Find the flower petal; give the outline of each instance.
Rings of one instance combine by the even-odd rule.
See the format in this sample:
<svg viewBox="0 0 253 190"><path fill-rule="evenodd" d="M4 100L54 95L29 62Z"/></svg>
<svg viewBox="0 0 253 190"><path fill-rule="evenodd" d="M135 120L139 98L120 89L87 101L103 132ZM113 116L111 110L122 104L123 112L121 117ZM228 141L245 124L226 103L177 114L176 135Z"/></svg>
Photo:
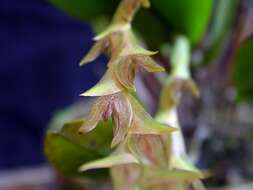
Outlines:
<svg viewBox="0 0 253 190"><path fill-rule="evenodd" d="M110 168L114 166L129 164L134 164L138 163L138 160L134 158L131 154L127 153L123 153L121 154L114 154L109 156L105 158L90 162L87 163L83 165L79 168L79 171L86 171L91 169L106 168Z"/></svg>
<svg viewBox="0 0 253 190"><path fill-rule="evenodd" d="M100 34L95 37L94 40L98 41L99 40L103 39L111 34L115 32L123 32L131 29L131 25L128 23L122 22L118 22L116 23L115 23L111 25L104 31Z"/></svg>
<svg viewBox="0 0 253 190"><path fill-rule="evenodd" d="M124 165L116 166L112 167L110 171L113 181L113 189L116 190L137 190L137 184L140 173L140 168L135 164L126 164L128 165Z"/></svg>
<svg viewBox="0 0 253 190"><path fill-rule="evenodd" d="M133 121L131 126L129 130L129 134L156 134L158 135L163 134L170 133L177 130L177 129L164 124L162 124L154 120L144 109L140 104L133 96L129 95L129 99L131 103L133 109L134 115Z"/></svg>
<svg viewBox="0 0 253 190"><path fill-rule="evenodd" d="M183 186L188 187L186 182L190 183L188 185L194 181L198 180L198 176L193 173L180 171L176 170L168 170L164 168L163 169L159 169L151 167L145 167L143 172L144 174L140 180L140 183L148 187L153 186L153 187L157 186L161 186L164 185L164 187L168 186L168 185L172 188L170 189L174 189L174 185L176 188L181 182L181 188L183 184Z"/></svg>
<svg viewBox="0 0 253 190"><path fill-rule="evenodd" d="M141 66L146 70L149 72L163 72L165 69L161 66L156 63L153 59L148 56L136 56L135 60L133 61L137 64Z"/></svg>
<svg viewBox="0 0 253 190"><path fill-rule="evenodd" d="M114 94L120 92L121 90L116 83L117 82L113 79L114 77L112 75L110 70L108 71L107 71L100 81L93 87L87 91L81 94L81 96L104 96Z"/></svg>
<svg viewBox="0 0 253 190"><path fill-rule="evenodd" d="M158 53L157 51L153 51L147 50L139 46L135 39L132 39L133 43L137 43L133 45L132 44L127 47L123 49L122 50L120 54L121 57L134 56L134 55L137 56L137 55L142 56L150 56L154 55ZM130 36L128 39L131 38L135 38L131 35L127 35Z"/></svg>
<svg viewBox="0 0 253 190"><path fill-rule="evenodd" d="M88 63L93 61L101 54L102 54L108 45L108 40L104 39L106 40L101 40L96 42L86 56L81 60L79 65L81 66Z"/></svg>
<svg viewBox="0 0 253 190"><path fill-rule="evenodd" d="M134 83L136 71L136 67L132 62L132 60L125 57L126 58L121 58L123 59L119 61L118 64L115 65L115 75L118 80L123 86L129 90L136 91L136 89Z"/></svg>
<svg viewBox="0 0 253 190"><path fill-rule="evenodd" d="M126 94L120 93L116 95L118 96L117 97L114 102L113 117L114 126L113 130L114 134L114 137L112 141L112 147L116 146L119 143L124 140L128 130L131 125L133 116L133 111L130 103Z"/></svg>
<svg viewBox="0 0 253 190"><path fill-rule="evenodd" d="M201 179L205 177L204 173L199 170L191 163L190 162L186 157L182 156L172 156L171 159L170 167L173 169L179 170L177 171L180 172L186 172L190 174L194 177L194 176L198 178L199 179Z"/></svg>
<svg viewBox="0 0 253 190"><path fill-rule="evenodd" d="M170 145L159 135L129 135L128 140L128 147L131 153L142 163L148 165L153 165L157 167L166 168L168 168L168 164L169 157L168 159L169 154L167 149Z"/></svg>
<svg viewBox="0 0 253 190"><path fill-rule="evenodd" d="M87 133L88 132L94 129L100 120L102 120L103 113L106 108L108 103L105 97L102 97L98 98L91 108L90 112L86 120L82 126L80 127L79 132L81 134Z"/></svg>
<svg viewBox="0 0 253 190"><path fill-rule="evenodd" d="M143 55L150 56L154 55L158 53L158 51L153 51L147 50L144 48L140 47L136 47L134 52L135 52L136 55Z"/></svg>

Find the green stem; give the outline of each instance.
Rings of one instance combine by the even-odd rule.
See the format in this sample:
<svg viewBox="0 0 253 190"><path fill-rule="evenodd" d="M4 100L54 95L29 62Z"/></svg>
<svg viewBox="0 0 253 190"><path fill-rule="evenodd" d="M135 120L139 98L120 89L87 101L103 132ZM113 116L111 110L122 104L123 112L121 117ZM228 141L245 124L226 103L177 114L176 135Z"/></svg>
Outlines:
<svg viewBox="0 0 253 190"><path fill-rule="evenodd" d="M188 79L190 76L189 66L190 64L190 46L189 42L187 38L183 36L179 36L176 40L176 41L171 53L172 72L172 76L178 77L179 78Z"/></svg>
<svg viewBox="0 0 253 190"><path fill-rule="evenodd" d="M140 7L142 3L142 1L140 0L122 0L114 16L113 21L114 22L122 22L131 23L135 14Z"/></svg>
<svg viewBox="0 0 253 190"><path fill-rule="evenodd" d="M170 57L172 66L171 76L169 76L167 80L164 83L163 88L165 89L167 86L169 81L170 83L172 77L175 83L177 80L181 80L190 79L190 72L189 68L190 64L190 46L189 42L187 38L182 36L179 36L176 40L174 45L170 53ZM177 101L177 103L168 106L168 108L160 108L156 118L159 121L165 123L174 127L178 129L178 131L172 133L171 137L172 139L172 149L174 156L178 156L186 154L184 141L183 136L179 122L178 118L177 109L177 105L180 101L180 95L176 97ZM176 95L178 94L178 90L179 89L175 88L170 89L175 91L177 92L171 92L171 93ZM163 97L160 98L170 98L165 96Z"/></svg>

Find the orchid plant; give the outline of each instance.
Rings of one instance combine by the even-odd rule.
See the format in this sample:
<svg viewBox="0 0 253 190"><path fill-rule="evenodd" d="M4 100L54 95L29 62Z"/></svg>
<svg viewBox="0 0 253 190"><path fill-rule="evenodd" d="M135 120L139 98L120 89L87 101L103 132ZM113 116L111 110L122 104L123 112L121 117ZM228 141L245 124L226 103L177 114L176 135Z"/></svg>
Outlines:
<svg viewBox="0 0 253 190"><path fill-rule="evenodd" d="M106 30L94 38L95 43L87 55L81 60L80 65L84 65L96 59L99 55L104 53L109 57L109 61L107 65L107 70L101 80L93 87L80 95L85 96L93 96L97 97L96 101L91 107L89 113L83 122L79 123L77 131L79 132L79 139L91 132L103 121L111 120L113 136L111 142L112 153L108 156L104 158L87 162L80 166L79 172L89 172L90 169L109 168L113 184L115 190L184 190L192 188L199 190L205 189L200 180L206 177L206 173L199 170L193 165L187 155L177 113L177 107L180 102L182 94L187 90L191 92L194 96L199 96L199 91L195 84L191 79L189 70L190 56L190 46L186 37L179 36L169 54L168 52L172 70L170 75L164 80L160 100L160 105L157 113L154 118L147 112L143 106L136 98L136 89L134 81L138 70L141 66L148 72L161 72L165 70L150 57L158 52L147 50L140 46L138 41L132 29L131 24L135 14L140 7L149 8L150 4L148 0L122 0L115 14L111 23Z"/></svg>

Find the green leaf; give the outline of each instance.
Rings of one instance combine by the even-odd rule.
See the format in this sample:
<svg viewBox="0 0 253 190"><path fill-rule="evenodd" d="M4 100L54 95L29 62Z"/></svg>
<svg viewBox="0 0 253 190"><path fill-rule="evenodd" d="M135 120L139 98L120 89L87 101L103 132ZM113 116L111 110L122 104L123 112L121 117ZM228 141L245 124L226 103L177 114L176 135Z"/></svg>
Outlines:
<svg viewBox="0 0 253 190"><path fill-rule="evenodd" d="M153 5L151 3L151 8L149 9L142 9L137 13L136 17L133 21L133 27L148 46L149 47L153 49L158 49L162 43L169 40L168 31L169 31L168 27L165 22L162 22L165 20L160 19L158 15L154 13ZM148 20L148 25L147 23Z"/></svg>
<svg viewBox="0 0 253 190"><path fill-rule="evenodd" d="M55 168L64 175L67 176L79 176L81 175L77 172L80 165L85 162L86 162L97 158L101 156L97 154L84 149L79 145L75 144L64 138L56 134L47 134L45 140L45 146L44 150L48 160L54 167ZM90 177L102 177L106 176L106 172L104 171L98 171L100 172L95 171L94 173L90 173L89 175L83 175L81 176Z"/></svg>
<svg viewBox="0 0 253 190"><path fill-rule="evenodd" d="M80 135L78 132L79 128L86 122L82 120L78 120L68 123L66 123L60 133L62 136L68 139L72 142L80 145L86 149L89 150L95 151L101 155L105 155L109 153L110 151L110 141L112 138L112 124L110 121L106 122L100 122L94 130L86 134L84 134Z"/></svg>
<svg viewBox="0 0 253 190"><path fill-rule="evenodd" d="M211 23L209 29L207 37L206 47L203 48L207 50L205 50L204 59L203 63L207 64L212 62L211 61L215 58L217 54L223 50L225 45L226 45L227 38L230 37L229 33L231 32L231 28L236 15L236 13L238 6L239 0L224 0L220 1L216 1L215 10L215 14L212 15Z"/></svg>
<svg viewBox="0 0 253 190"><path fill-rule="evenodd" d="M49 0L51 3L68 13L69 15L88 21L96 19L98 17L103 16L108 14L112 14L113 10L114 10L117 3L117 1L111 0L104 1L104 0L56 0Z"/></svg>
<svg viewBox="0 0 253 190"><path fill-rule="evenodd" d="M104 122L99 124L96 129L89 133L84 135L79 135L78 130L84 121L83 120L80 120L65 124L62 128L52 126L49 128L45 138L44 148L45 154L51 164L64 175L69 176L79 176L78 169L81 164L97 159L104 157L110 154L111 151L110 146L112 135L112 130L110 121L106 123ZM102 170L100 171L95 171L88 174L82 174L82 176L91 177L104 177L108 174L106 170Z"/></svg>
<svg viewBox="0 0 253 190"><path fill-rule="evenodd" d="M200 41L206 31L208 24L209 18L211 14L212 8L213 0L154 0L150 2L154 8L158 10L160 15L167 21L170 29L177 33L186 35L194 45L195 44Z"/></svg>
<svg viewBox="0 0 253 190"><path fill-rule="evenodd" d="M237 97L239 101L245 101L252 102L253 100L252 94L253 92L253 61L252 63L253 57L253 52L252 54L253 46L253 36L246 41L242 43L237 51L235 60L234 81L237 92Z"/></svg>

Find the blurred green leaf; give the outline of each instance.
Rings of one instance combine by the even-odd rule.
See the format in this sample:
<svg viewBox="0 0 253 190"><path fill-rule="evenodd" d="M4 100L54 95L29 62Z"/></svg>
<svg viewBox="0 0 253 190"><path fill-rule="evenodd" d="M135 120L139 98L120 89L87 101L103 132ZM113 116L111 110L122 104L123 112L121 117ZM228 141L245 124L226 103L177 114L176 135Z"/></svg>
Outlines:
<svg viewBox="0 0 253 190"><path fill-rule="evenodd" d="M61 0L49 0L51 3L68 13L69 15L88 21L96 19L98 17L103 16L108 14L112 14L118 2L119 1L109 0Z"/></svg>
<svg viewBox="0 0 253 190"><path fill-rule="evenodd" d="M235 61L234 79L235 85L237 92L237 97L239 101L253 101L253 52L252 54L253 48L253 36L246 41L241 44L237 51Z"/></svg>
<svg viewBox="0 0 253 190"><path fill-rule="evenodd" d="M229 32L231 31L231 27L233 23L236 13L239 0L221 0L223 1L217 0L215 6L215 12L212 16L210 28L208 33L206 45L205 50L206 48L204 64L205 63L210 63L211 60L216 57L217 53L219 53L223 48L227 39L228 36L229 38Z"/></svg>
<svg viewBox="0 0 253 190"><path fill-rule="evenodd" d="M78 172L78 168L84 163L104 157L110 154L111 150L110 145L112 137L112 133L111 122L102 122L98 125L96 129L89 133L82 135L78 135L78 130L84 122L83 120L78 120L70 123L66 123L62 128L52 126L49 128L45 138L45 148L44 146L45 153L50 163L58 170L63 174L67 176L81 176ZM108 175L107 170L103 170L99 171L95 170L94 171L86 174L82 174L82 176L90 177L104 177Z"/></svg>
<svg viewBox="0 0 253 190"><path fill-rule="evenodd" d="M207 28L210 15L211 15L213 0L153 0L151 4L154 8L158 10L158 13L162 16L167 20L169 29L177 33L183 34L187 36L193 44L195 44L200 41L204 34Z"/></svg>
<svg viewBox="0 0 253 190"><path fill-rule="evenodd" d="M169 39L168 33L169 33L168 27L166 26L166 22L163 22L157 15L152 12L153 8L152 4L150 9L142 9L137 13L136 17L133 21L133 26L143 39L146 44L151 48L154 49L158 49L162 43L163 43Z"/></svg>

